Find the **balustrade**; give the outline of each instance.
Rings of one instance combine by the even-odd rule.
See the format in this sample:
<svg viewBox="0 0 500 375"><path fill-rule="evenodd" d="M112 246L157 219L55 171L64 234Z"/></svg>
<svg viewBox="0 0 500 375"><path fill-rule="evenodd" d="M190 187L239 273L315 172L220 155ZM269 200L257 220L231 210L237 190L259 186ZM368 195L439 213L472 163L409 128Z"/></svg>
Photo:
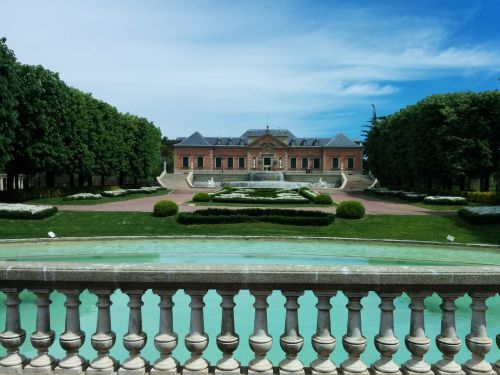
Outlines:
<svg viewBox="0 0 500 375"><path fill-rule="evenodd" d="M232 266L150 266L140 269L130 266L34 264L0 262L0 281L5 298L5 331L0 334L0 343L6 350L6 355L0 359L0 374L103 374L136 375L149 373L157 375L199 375L211 373L218 375L266 375L270 374L355 375L495 375L500 374L500 358L490 364L485 357L495 344L500 347L500 326L486 326L487 299L497 298L500 290L500 267L415 267L401 269L397 267L327 267L293 266ZM248 343L254 357L245 368L234 354L240 344L240 338L234 327L239 318L235 313L235 297L240 290L249 290L254 299L254 325ZM221 298L221 325L215 342L221 353L213 368L203 354L210 342L204 327L204 298L208 290L215 289ZM317 356L306 368L298 355L304 345L304 338L300 333L299 303L304 291L312 291L316 299L316 330L310 341ZM268 298L274 290L280 290L285 298L284 330L279 342L285 358L273 365L267 355L274 343L268 331ZM112 329L111 296L118 288L129 297L128 307L129 325L122 342L130 356L117 359L109 356L117 338ZM174 330L174 294L181 288L191 300L189 330L184 340L191 357L182 365L173 357L179 339ZM142 358L141 353L147 342L147 333L143 331L142 297L145 290L152 290L159 299L159 329L154 338L154 345L159 354L154 358ZM86 334L80 327L80 293L85 289L97 296L96 330L91 336L91 344L96 354L87 360L78 352L84 343ZM331 358L337 344L332 332L332 300L342 293L347 297L347 330L341 341L348 356L337 367ZM424 357L433 344L425 330L425 299L436 292L441 300L441 329L434 344L443 358L432 364ZM36 295L36 317L22 316L23 321L31 319L37 323L29 341L37 353L32 359L27 359L20 348L27 337L21 323L19 292L26 288ZM56 335L51 328L50 314L51 292L56 290L65 295L65 330L59 337L60 346L67 352L65 358L55 359L51 351ZM460 352L462 339L457 335L455 320L456 299L466 294L472 299L470 331L464 339L470 358L460 365L454 358ZM409 299L409 331L404 340L407 351L403 363L397 365L393 356L400 350L398 338L394 334L395 302L404 292ZM379 331L371 345L363 335L361 323L362 311L361 300L373 291L380 297ZM380 352L380 357L369 368L360 358L367 348ZM154 316L148 308L147 317Z"/></svg>

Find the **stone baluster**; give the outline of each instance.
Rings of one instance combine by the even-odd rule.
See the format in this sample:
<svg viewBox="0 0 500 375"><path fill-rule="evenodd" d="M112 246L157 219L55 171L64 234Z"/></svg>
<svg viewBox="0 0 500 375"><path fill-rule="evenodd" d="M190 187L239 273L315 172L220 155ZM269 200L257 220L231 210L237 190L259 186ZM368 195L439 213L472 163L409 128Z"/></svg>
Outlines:
<svg viewBox="0 0 500 375"><path fill-rule="evenodd" d="M66 357L59 361L58 365L55 370L55 374L82 374L87 364L86 360L81 356L79 355L79 351L85 340L85 334L80 328L80 324L79 307L81 303L79 297L81 291L77 289L64 289L60 291L67 297L64 305L66 309L65 330L59 339L61 347L66 351Z"/></svg>
<svg viewBox="0 0 500 375"><path fill-rule="evenodd" d="M331 326L330 311L332 307L330 303L331 298L336 295L336 291L315 291L314 293L318 300L316 307L318 311L317 314L317 329L315 334L312 338L312 346L319 356L310 365L312 374L337 375L337 370L335 364L330 359L330 355L333 351L336 344L336 340L331 334Z"/></svg>
<svg viewBox="0 0 500 375"><path fill-rule="evenodd" d="M456 334L455 315L456 307L455 302L456 298L461 297L463 293L444 292L439 294L442 300L441 307L442 312L441 325L441 332L436 338L436 344L438 348L443 354L443 358L433 365L432 368L437 375L463 375L465 374L460 365L454 361L454 356L460 352L461 342L460 338Z"/></svg>
<svg viewBox="0 0 500 375"><path fill-rule="evenodd" d="M342 375L368 375L368 369L360 358L361 354L365 351L367 339L362 335L361 312L362 308L361 301L363 297L367 296L368 292L343 292L348 298L348 304L346 305L348 312L347 332L343 337L343 346L348 354L348 359L340 364L339 373Z"/></svg>
<svg viewBox="0 0 500 375"><path fill-rule="evenodd" d="M123 345L129 351L129 356L122 364L118 371L118 375L141 375L145 374L148 364L146 360L139 355L145 345L147 340L147 334L142 329L142 318L141 309L143 305L142 298L143 290L123 290L129 297L129 302L127 306L129 307L129 316L128 331L123 338Z"/></svg>
<svg viewBox="0 0 500 375"><path fill-rule="evenodd" d="M25 356L20 353L19 349L24 342L26 337L25 330L21 329L20 312L20 301L19 294L20 290L16 288L5 288L1 290L6 294L6 300L5 302L6 310L5 331L0 334L0 343L6 350L6 356L0 359L0 373L14 372L22 372L22 368L26 365L27 360Z"/></svg>
<svg viewBox="0 0 500 375"><path fill-rule="evenodd" d="M282 294L286 297L285 309L286 307L285 327L284 332L280 338L280 345L286 356L279 364L280 374L304 374L304 367L301 361L297 358L297 354L299 353L303 346L304 341L299 332L298 315L298 311L299 305L297 301L299 297L303 295L303 292L291 291L286 291Z"/></svg>
<svg viewBox="0 0 500 375"><path fill-rule="evenodd" d="M118 364L116 360L108 354L114 345L116 340L116 335L111 329L111 321L110 308L112 304L110 297L113 291L108 289L97 289L90 291L98 296L98 300L96 304L98 310L96 328L96 332L92 335L91 340L92 347L98 352L97 357L91 361L88 369L87 370L87 375L94 374L114 374Z"/></svg>
<svg viewBox="0 0 500 375"><path fill-rule="evenodd" d="M34 289L33 291L37 297L37 309L36 328L31 337L31 343L36 350L37 348L37 354L24 369L24 373L51 374L55 365L55 360L49 353L49 347L53 344L55 337L55 333L50 327L50 311L49 307L51 303L49 296L51 291L48 289Z"/></svg>
<svg viewBox="0 0 500 375"><path fill-rule="evenodd" d="M179 363L172 355L173 350L177 347L178 340L178 336L173 329L173 312L172 310L174 305L172 298L176 291L168 290L155 290L154 293L160 296L160 304L159 302L160 312L159 333L154 338L154 343L156 348L160 353L160 357L155 362L151 370L151 374L160 375L173 375L177 374L177 370Z"/></svg>
<svg viewBox="0 0 500 375"><path fill-rule="evenodd" d="M472 358L467 361L463 364L463 369L467 375L496 375L496 371L494 371L490 363L485 360L485 355L491 350L492 344L492 340L487 336L486 321L486 299L493 295L493 293L472 292L470 295L472 299L471 310L472 308L471 331L466 337L466 346L472 354Z"/></svg>
<svg viewBox="0 0 500 375"><path fill-rule="evenodd" d="M251 349L255 354L255 358L249 362L248 371L248 375L272 374L273 367L271 362L266 357L267 352L272 348L272 337L268 334L267 313L267 298L271 293L271 291L251 290L250 292L255 298L254 309L255 307L254 330L249 339L249 344Z"/></svg>
<svg viewBox="0 0 500 375"><path fill-rule="evenodd" d="M220 374L221 375L236 375L240 374L240 363L233 357L233 353L237 348L239 344L239 336L235 333L234 320L234 309L235 305L234 300L234 296L239 292L233 291L218 290L217 292L222 298L222 304L221 302L222 311L221 332L217 337L217 346L223 352L223 357L217 362L215 372L216 375Z"/></svg>
<svg viewBox="0 0 500 375"><path fill-rule="evenodd" d="M204 322L203 309L206 304L202 301L207 291L203 290L186 290L186 294L190 295L191 301L190 305L191 310L190 327L189 333L185 338L185 346L192 356L184 363L183 375L208 374L209 363L203 356L203 351L207 348L209 340L208 336L204 331Z"/></svg>
<svg viewBox="0 0 500 375"><path fill-rule="evenodd" d="M393 302L395 298L401 295L401 293L387 292L379 292L378 294L381 299L381 303L379 307L381 310L379 334L375 336L375 346L381 355L380 359L373 363L369 371L374 375L382 375L389 374L393 375L397 374L401 374L399 367L393 360L393 355L397 352L399 345L399 341L394 334L394 320L393 316L394 306Z"/></svg>
<svg viewBox="0 0 500 375"><path fill-rule="evenodd" d="M424 303L424 299L432 293L424 292L409 292L408 295L411 299L409 306L411 310L410 325L410 332L405 338L405 345L411 354L411 358L402 365L402 372L406 375L433 375L430 365L423 358L425 354L429 351L430 345L430 340L425 334L425 329L424 312L425 308Z"/></svg>
<svg viewBox="0 0 500 375"><path fill-rule="evenodd" d="M496 362L494 366L494 368L499 375L500 375L500 357ZM500 349L500 332L496 337L496 343L498 348Z"/></svg>

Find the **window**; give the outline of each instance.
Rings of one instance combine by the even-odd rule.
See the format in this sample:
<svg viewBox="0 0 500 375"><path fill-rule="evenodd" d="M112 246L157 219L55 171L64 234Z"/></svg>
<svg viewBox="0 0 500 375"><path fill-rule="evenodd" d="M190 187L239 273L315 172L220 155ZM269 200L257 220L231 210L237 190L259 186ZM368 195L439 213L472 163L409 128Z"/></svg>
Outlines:
<svg viewBox="0 0 500 375"><path fill-rule="evenodd" d="M232 157L228 157L227 160L227 168L229 169L233 169L233 159Z"/></svg>
<svg viewBox="0 0 500 375"><path fill-rule="evenodd" d="M294 157L293 156L290 160L290 167L291 169L295 169L297 168L296 163L296 158Z"/></svg>
<svg viewBox="0 0 500 375"><path fill-rule="evenodd" d="M189 157L187 156L183 156L182 161L182 167L185 168L189 168Z"/></svg>
<svg viewBox="0 0 500 375"><path fill-rule="evenodd" d="M308 169L308 158L302 158L302 169Z"/></svg>
<svg viewBox="0 0 500 375"><path fill-rule="evenodd" d="M339 159L338 157L334 157L332 160L332 168L335 169L339 169Z"/></svg>
<svg viewBox="0 0 500 375"><path fill-rule="evenodd" d="M320 167L320 158L314 158L313 164L313 168L315 169L319 169Z"/></svg>
<svg viewBox="0 0 500 375"><path fill-rule="evenodd" d="M244 157L240 157L238 160L239 165L238 163L239 168L241 168L241 169L245 168L245 159Z"/></svg>
<svg viewBox="0 0 500 375"><path fill-rule="evenodd" d="M256 167L256 159L257 158L253 157L252 162L252 168L255 169Z"/></svg>
<svg viewBox="0 0 500 375"><path fill-rule="evenodd" d="M280 157L279 160L279 168L282 169L283 168L283 164L282 157Z"/></svg>
<svg viewBox="0 0 500 375"><path fill-rule="evenodd" d="M265 157L264 160L264 165L266 166L270 166L271 164L271 158L269 157Z"/></svg>
<svg viewBox="0 0 500 375"><path fill-rule="evenodd" d="M216 157L215 160L215 165L216 169L218 168L219 170L222 166L222 161L221 157Z"/></svg>
<svg viewBox="0 0 500 375"><path fill-rule="evenodd" d="M347 168L350 169L354 169L354 157L348 157L348 164Z"/></svg>
<svg viewBox="0 0 500 375"><path fill-rule="evenodd" d="M197 159L197 168L203 168L204 160L203 156L198 156Z"/></svg>

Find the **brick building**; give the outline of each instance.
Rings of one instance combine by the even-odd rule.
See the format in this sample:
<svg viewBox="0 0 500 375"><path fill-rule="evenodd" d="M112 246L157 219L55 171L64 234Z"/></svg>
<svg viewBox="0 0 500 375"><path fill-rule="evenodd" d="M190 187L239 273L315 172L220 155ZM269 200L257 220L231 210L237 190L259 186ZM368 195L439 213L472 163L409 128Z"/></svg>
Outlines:
<svg viewBox="0 0 500 375"><path fill-rule="evenodd" d="M286 129L268 129L254 129L248 130L238 138L224 137L204 137L198 131L186 138L180 138L178 143L174 145L174 172L179 172L190 169L199 170L241 171L264 170L273 170L286 172L293 171L332 172L338 171L342 168L347 171L362 172L362 147L340 133L332 138L298 138Z"/></svg>

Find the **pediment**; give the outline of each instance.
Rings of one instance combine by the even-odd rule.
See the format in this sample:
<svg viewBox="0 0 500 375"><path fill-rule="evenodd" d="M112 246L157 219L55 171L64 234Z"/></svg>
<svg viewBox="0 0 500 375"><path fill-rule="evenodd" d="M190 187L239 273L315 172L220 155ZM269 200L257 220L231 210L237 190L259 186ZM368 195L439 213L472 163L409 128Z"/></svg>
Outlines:
<svg viewBox="0 0 500 375"><path fill-rule="evenodd" d="M288 147L288 145L280 139L269 134L265 134L249 143L248 146L250 148L259 148L268 149L281 148Z"/></svg>

